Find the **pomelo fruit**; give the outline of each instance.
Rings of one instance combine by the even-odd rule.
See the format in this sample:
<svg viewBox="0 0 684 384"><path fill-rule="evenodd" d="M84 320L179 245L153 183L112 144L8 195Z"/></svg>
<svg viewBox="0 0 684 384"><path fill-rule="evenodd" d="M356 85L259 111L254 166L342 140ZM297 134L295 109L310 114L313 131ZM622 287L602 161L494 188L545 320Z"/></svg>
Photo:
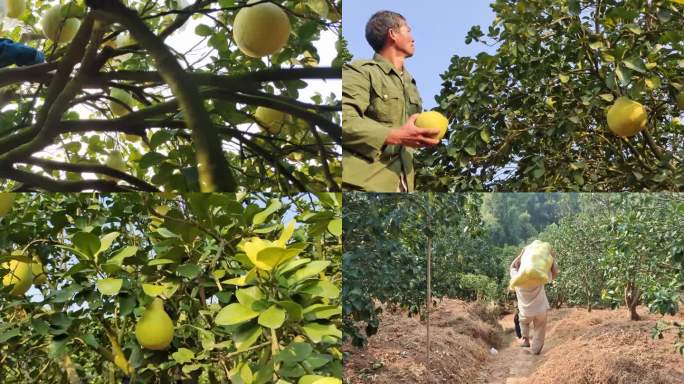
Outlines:
<svg viewBox="0 0 684 384"><path fill-rule="evenodd" d="M616 101L609 109L607 113L607 118L609 129L616 135L622 137L630 137L635 135L646 127L648 116L645 107L641 104L626 97L619 97Z"/></svg>
<svg viewBox="0 0 684 384"><path fill-rule="evenodd" d="M3 268L10 270L7 274L3 276L2 282L4 286L13 286L10 294L14 296L23 296L32 284L33 278L31 266L27 263L13 259L6 263L3 264Z"/></svg>
<svg viewBox="0 0 684 384"><path fill-rule="evenodd" d="M32 262L31 267L33 278L33 285L44 285L47 281L47 276L44 270L43 265L37 255L34 255Z"/></svg>
<svg viewBox="0 0 684 384"><path fill-rule="evenodd" d="M265 131L272 134L278 134L281 130L285 123L287 118L287 114L281 111L261 106L256 109L255 118L258 125Z"/></svg>
<svg viewBox="0 0 684 384"><path fill-rule="evenodd" d="M52 41L58 43L66 43L71 41L77 33L81 23L79 19L71 17L72 18L64 18L61 14L61 6L57 5L48 10L44 15L41 21L41 26L46 37Z"/></svg>
<svg viewBox="0 0 684 384"><path fill-rule="evenodd" d="M152 350L163 350L167 349L174 337L174 326L172 321L164 309L163 300L159 298L155 298L145 311L140 321L136 324L135 333L137 339L140 345L144 348Z"/></svg>
<svg viewBox="0 0 684 384"><path fill-rule="evenodd" d="M441 140L445 136L449 123L447 118L442 114L436 111L428 111L420 114L415 121L415 125L419 128L436 128L440 129L439 134L434 138Z"/></svg>
<svg viewBox="0 0 684 384"><path fill-rule="evenodd" d="M283 9L272 3L263 3L242 8L238 13L235 18L233 26L233 37L240 50L248 56L257 58L273 54L283 48L287 43L291 29L289 18ZM251 4L260 0L250 0L247 4Z"/></svg>

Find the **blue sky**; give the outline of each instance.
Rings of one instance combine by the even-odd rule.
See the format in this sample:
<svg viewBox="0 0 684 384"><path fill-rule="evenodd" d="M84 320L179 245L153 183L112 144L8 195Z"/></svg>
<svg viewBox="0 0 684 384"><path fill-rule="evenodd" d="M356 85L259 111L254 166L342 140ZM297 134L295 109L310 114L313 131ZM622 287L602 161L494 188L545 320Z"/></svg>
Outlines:
<svg viewBox="0 0 684 384"><path fill-rule="evenodd" d="M435 0L348 0L343 3L343 34L349 42L349 49L356 59L370 59L374 53L364 38L365 25L370 16L377 11L385 9L400 13L406 18L413 31L413 35L416 41L416 54L406 62L406 66L417 82L423 101L423 108L431 109L437 106L434 98L440 91L442 81L440 75L446 71L453 56L474 56L483 51L493 53L495 48L474 42L469 45L465 45L465 36L472 26L480 25L485 34L494 19L494 13L489 5L490 1L480 0L475 1Z"/></svg>

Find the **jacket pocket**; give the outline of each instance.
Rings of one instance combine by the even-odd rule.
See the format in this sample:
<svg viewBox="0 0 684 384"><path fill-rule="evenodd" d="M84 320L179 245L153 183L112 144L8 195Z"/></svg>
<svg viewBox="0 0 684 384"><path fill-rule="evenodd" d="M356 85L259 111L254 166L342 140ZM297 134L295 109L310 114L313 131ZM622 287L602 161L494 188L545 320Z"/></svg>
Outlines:
<svg viewBox="0 0 684 384"><path fill-rule="evenodd" d="M403 107L404 99L401 91L383 81L373 79L371 82L371 87L370 104L368 114L369 117L382 123L389 125L398 125L402 118Z"/></svg>

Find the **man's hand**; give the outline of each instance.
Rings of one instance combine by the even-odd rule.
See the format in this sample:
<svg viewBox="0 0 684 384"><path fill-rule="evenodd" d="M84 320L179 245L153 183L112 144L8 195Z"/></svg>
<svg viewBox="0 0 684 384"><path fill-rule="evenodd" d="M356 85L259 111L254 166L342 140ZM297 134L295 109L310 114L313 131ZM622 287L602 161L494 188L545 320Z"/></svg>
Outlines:
<svg viewBox="0 0 684 384"><path fill-rule="evenodd" d="M406 123L401 127L391 130L385 141L385 144L394 145L403 145L416 148L432 146L438 144L440 141L434 138L440 131L438 128L428 129L419 128L415 126L415 121L419 114L415 114L410 116Z"/></svg>

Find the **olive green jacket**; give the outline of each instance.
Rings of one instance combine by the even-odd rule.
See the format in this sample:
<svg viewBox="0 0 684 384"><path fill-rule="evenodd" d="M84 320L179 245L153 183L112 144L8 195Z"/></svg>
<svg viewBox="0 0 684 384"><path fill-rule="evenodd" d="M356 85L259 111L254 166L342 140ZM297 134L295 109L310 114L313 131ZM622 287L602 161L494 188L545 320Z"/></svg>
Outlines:
<svg viewBox="0 0 684 384"><path fill-rule="evenodd" d="M413 149L396 145L385 145L384 143L391 129L401 127L409 116L422 110L422 102L414 79L405 69L402 73L394 68L392 64L380 55L375 54L372 60L355 61L344 66L342 71L343 83L343 183L345 189L378 192L396 192L400 190L402 171L405 175L408 192L414 190L415 172L413 166Z"/></svg>

